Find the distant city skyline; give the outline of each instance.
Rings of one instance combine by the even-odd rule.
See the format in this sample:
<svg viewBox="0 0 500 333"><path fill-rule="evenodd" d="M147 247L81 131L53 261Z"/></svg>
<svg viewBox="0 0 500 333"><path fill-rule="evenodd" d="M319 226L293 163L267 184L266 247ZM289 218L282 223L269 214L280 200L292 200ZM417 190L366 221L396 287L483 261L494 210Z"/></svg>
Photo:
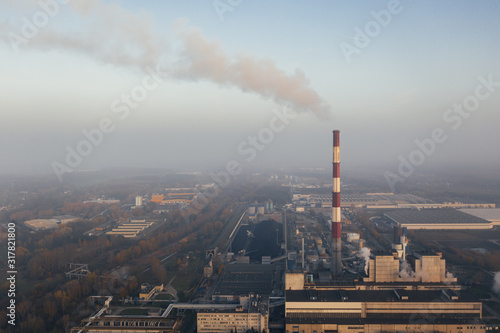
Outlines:
<svg viewBox="0 0 500 333"><path fill-rule="evenodd" d="M331 160L331 131L338 128L342 133L342 167L376 165L405 178L398 169L404 159L417 170L436 167L458 168L472 164L499 166L500 83L498 1L332 1L305 2L265 1L85 1L1 1L0 26L3 117L0 123L0 173L35 171L54 174L54 161L75 171L113 167L140 167L200 169L224 167L228 161L237 160L242 167L265 166L329 167ZM72 150L82 156L68 158Z"/></svg>

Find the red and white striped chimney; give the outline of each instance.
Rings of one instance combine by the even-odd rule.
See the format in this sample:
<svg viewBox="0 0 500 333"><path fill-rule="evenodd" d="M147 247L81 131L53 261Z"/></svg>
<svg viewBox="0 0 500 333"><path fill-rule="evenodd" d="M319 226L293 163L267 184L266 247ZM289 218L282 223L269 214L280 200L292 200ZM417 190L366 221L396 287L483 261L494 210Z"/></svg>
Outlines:
<svg viewBox="0 0 500 333"><path fill-rule="evenodd" d="M341 219L340 196L340 143L339 138L340 134L340 130L333 130L333 178L332 201L332 247L331 270L334 276L340 275L342 272L341 249Z"/></svg>

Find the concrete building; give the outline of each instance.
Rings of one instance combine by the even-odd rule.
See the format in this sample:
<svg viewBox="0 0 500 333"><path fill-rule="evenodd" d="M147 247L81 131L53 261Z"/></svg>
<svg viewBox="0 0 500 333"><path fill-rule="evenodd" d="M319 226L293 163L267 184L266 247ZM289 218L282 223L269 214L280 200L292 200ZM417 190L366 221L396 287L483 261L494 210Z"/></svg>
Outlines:
<svg viewBox="0 0 500 333"><path fill-rule="evenodd" d="M307 333L318 332L426 332L430 333L441 332L485 332L486 328L482 318L482 302L473 295L461 289L456 280L445 271L445 261L439 253L424 252L409 255L407 270L395 254L376 254L369 262L369 275L361 280L345 278L339 278L333 281L324 282L308 273L287 273L285 284L285 300L286 332L302 332Z"/></svg>
<svg viewBox="0 0 500 333"><path fill-rule="evenodd" d="M136 196L135 201L135 206L138 207L142 206L143 204L142 197L140 196Z"/></svg>
<svg viewBox="0 0 500 333"><path fill-rule="evenodd" d="M385 290L354 291L348 290L287 290L285 310L286 320L286 332L294 333L333 332L343 333L374 332L423 332L427 333L444 332L485 332L485 324L481 321L482 311L482 303L473 296L464 292L458 292L448 289L428 291L410 291L399 289Z"/></svg>
<svg viewBox="0 0 500 333"><path fill-rule="evenodd" d="M401 267L399 258L393 254L380 255L376 255L374 259L370 259L368 268L369 276L363 279L363 283L400 283L402 284L417 283L422 286L428 283L433 284L456 284L457 279L446 273L446 262L440 253L427 252L423 253L416 252L411 255L407 256L409 262L407 266Z"/></svg>
<svg viewBox="0 0 500 333"><path fill-rule="evenodd" d="M258 332L268 331L269 309L269 304L267 299L257 295L252 294L240 298L240 305L236 309L204 310L199 311L197 315L197 332L204 333L209 333L218 332L222 333L239 332L245 332L252 329Z"/></svg>

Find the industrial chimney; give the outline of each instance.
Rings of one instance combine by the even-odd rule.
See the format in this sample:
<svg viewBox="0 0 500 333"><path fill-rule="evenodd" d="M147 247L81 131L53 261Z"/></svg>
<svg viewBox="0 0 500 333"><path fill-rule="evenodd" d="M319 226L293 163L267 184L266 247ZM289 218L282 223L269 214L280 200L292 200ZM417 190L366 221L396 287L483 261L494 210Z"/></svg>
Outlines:
<svg viewBox="0 0 500 333"><path fill-rule="evenodd" d="M342 272L341 249L341 220L340 197L340 163L339 148L340 144L339 140L340 132L339 130L333 130L333 179L332 202L332 247L331 270L333 276L339 276Z"/></svg>

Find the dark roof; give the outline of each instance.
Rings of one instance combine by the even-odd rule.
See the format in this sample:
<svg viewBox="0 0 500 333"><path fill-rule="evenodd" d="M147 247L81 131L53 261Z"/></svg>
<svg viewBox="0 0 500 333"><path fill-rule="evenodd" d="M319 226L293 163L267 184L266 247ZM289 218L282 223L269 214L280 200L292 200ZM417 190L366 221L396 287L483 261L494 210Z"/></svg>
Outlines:
<svg viewBox="0 0 500 333"><path fill-rule="evenodd" d="M411 324L407 318L301 318L287 317L285 320L287 324L327 324L350 325L379 324ZM427 323L436 325L440 324L457 325L484 325L485 323L481 320L477 318L432 318L432 322Z"/></svg>
<svg viewBox="0 0 500 333"><path fill-rule="evenodd" d="M450 302L456 301L461 302L480 302L478 298L466 291L454 291L449 289L437 290L425 290L419 291L399 289L390 289L388 290L287 290L285 295L287 302L374 302L427 302L435 301Z"/></svg>
<svg viewBox="0 0 500 333"><path fill-rule="evenodd" d="M213 296L222 295L248 295L249 293L253 293L263 295L270 295L273 288L273 280L274 265L246 264L235 264L231 265L227 265L222 275L219 283L214 292Z"/></svg>
<svg viewBox="0 0 500 333"><path fill-rule="evenodd" d="M484 219L479 218L454 209L400 209L385 213L385 215L398 223L403 224L435 224L464 223L466 224L477 223L487 224L491 222Z"/></svg>

